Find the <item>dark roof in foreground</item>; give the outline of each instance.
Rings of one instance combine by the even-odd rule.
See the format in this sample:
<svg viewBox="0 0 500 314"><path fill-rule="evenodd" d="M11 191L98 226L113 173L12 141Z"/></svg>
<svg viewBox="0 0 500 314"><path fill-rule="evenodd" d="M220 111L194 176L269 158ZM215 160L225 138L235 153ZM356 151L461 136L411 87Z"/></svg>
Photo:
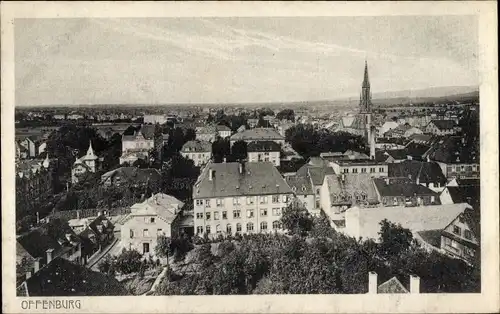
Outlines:
<svg viewBox="0 0 500 314"><path fill-rule="evenodd" d="M92 271L85 267L73 263L61 258L57 258L26 281L27 292L30 297L43 296L115 296L126 295L127 293L123 285L118 282L115 278L99 272Z"/></svg>
<svg viewBox="0 0 500 314"><path fill-rule="evenodd" d="M435 192L426 187L419 184L412 183L402 184L386 184L385 180L378 178L373 178L374 182L377 189L379 193L383 198L385 196L392 197L402 196L409 197L416 195L418 196L420 195L424 196L425 195L438 196L438 193ZM461 203L460 201L456 203Z"/></svg>
<svg viewBox="0 0 500 314"><path fill-rule="evenodd" d="M220 197L275 194L292 194L291 189L273 164L269 162L248 162L242 163L243 167L243 173L239 172L240 163L236 162L230 162L226 163L210 163L204 169L195 185L193 193L193 198L205 198ZM214 176L212 181L209 180L209 170L215 171Z"/></svg>
<svg viewBox="0 0 500 314"><path fill-rule="evenodd" d="M441 169L437 163L433 162L428 162L412 160L406 160L399 163L390 163L388 166L388 176L394 178L408 178L415 182L419 178L420 183L435 182L439 182L444 185L447 181L445 176L443 174Z"/></svg>
<svg viewBox="0 0 500 314"><path fill-rule="evenodd" d="M456 124L454 120L433 120L429 123L433 123L438 129L443 130L454 129L452 128L456 126Z"/></svg>
<svg viewBox="0 0 500 314"><path fill-rule="evenodd" d="M454 203L468 203L473 206L480 203L480 186L469 185L467 186L456 186L458 187L448 186L447 188L450 195Z"/></svg>

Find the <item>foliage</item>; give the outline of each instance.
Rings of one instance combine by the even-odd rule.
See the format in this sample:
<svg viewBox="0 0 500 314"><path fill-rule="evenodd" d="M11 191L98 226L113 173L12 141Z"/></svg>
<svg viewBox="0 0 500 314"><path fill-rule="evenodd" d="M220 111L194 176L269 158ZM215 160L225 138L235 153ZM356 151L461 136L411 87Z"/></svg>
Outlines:
<svg viewBox="0 0 500 314"><path fill-rule="evenodd" d="M295 114L293 110L291 109L284 109L282 110L276 114L276 118L280 120L284 120L295 121Z"/></svg>
<svg viewBox="0 0 500 314"><path fill-rule="evenodd" d="M362 152L366 152L366 144L364 139L360 136L350 134L346 132L334 132L324 129L317 130L311 124L299 124L292 127L285 132L285 137L287 142L291 143L293 149L305 158L316 156L323 152L344 152L347 150L353 150Z"/></svg>
<svg viewBox="0 0 500 314"><path fill-rule="evenodd" d="M212 151L213 159L215 163L219 163L223 162L225 158L230 158L231 155L230 142L228 138L222 138L218 137L212 144Z"/></svg>
<svg viewBox="0 0 500 314"><path fill-rule="evenodd" d="M15 222L17 223L16 224L16 234L20 234L28 231L32 228L31 227L35 226L37 221L36 217L32 215L28 215Z"/></svg>
<svg viewBox="0 0 500 314"><path fill-rule="evenodd" d="M390 222L386 219L380 222L381 229L379 233L380 237L380 247L381 253L385 256L399 255L407 251L411 247L413 236L410 230Z"/></svg>
<svg viewBox="0 0 500 314"><path fill-rule="evenodd" d="M98 267L99 271L108 275L113 276L115 275L116 267L116 259L112 257L109 255L107 255L104 259L99 262Z"/></svg>
<svg viewBox="0 0 500 314"><path fill-rule="evenodd" d="M289 231L291 234L304 235L311 230L313 225L313 221L310 215L307 210L303 204L297 201L293 201L282 211L282 216L280 220L282 224L284 229Z"/></svg>
<svg viewBox="0 0 500 314"><path fill-rule="evenodd" d="M172 254L171 245L171 240L169 237L163 236L159 236L157 239L157 244L155 247L155 254L160 257L167 257L171 255Z"/></svg>
<svg viewBox="0 0 500 314"><path fill-rule="evenodd" d="M234 143L231 148L231 161L238 161L243 160L247 158L247 144L245 141L239 140Z"/></svg>
<svg viewBox="0 0 500 314"><path fill-rule="evenodd" d="M123 249L122 253L117 257L116 262L116 269L123 274L128 274L140 271L142 255L136 250L131 250Z"/></svg>

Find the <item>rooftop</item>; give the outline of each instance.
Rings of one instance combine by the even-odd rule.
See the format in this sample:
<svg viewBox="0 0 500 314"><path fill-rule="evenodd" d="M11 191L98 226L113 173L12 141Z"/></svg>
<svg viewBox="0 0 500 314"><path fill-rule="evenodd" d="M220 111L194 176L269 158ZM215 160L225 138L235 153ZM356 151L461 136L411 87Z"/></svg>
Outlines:
<svg viewBox="0 0 500 314"><path fill-rule="evenodd" d="M374 182L377 189L379 193L382 197L387 196L404 196L406 197L427 195L438 196L438 194L426 187L419 184L410 183L404 184L386 184L385 180L378 178L373 178Z"/></svg>
<svg viewBox="0 0 500 314"><path fill-rule="evenodd" d="M447 180L443 174L441 169L438 164L434 162L430 162L411 160L406 160L399 163L390 163L388 166L388 176L392 178L408 178L414 182L418 179L420 184L425 183L436 183L438 182L443 185L446 184Z"/></svg>
<svg viewBox="0 0 500 314"><path fill-rule="evenodd" d="M454 120L432 120L430 123L434 124L438 129L443 130L447 130L452 129L457 126L457 125Z"/></svg>
<svg viewBox="0 0 500 314"><path fill-rule="evenodd" d="M161 174L157 169L151 168L124 167L121 167L114 170L105 173L100 177L103 182L109 178L113 179L115 177L120 177L121 180L125 180L129 182L129 183L140 184L150 181L157 181L161 180Z"/></svg>
<svg viewBox="0 0 500 314"><path fill-rule="evenodd" d="M193 141L189 141L184 144L181 150L181 152L212 152L212 145L210 142L195 140L191 140Z"/></svg>
<svg viewBox="0 0 500 314"><path fill-rule="evenodd" d="M257 142L252 142L247 145L247 151L250 152L263 152L270 151L272 152L281 151L281 149L280 145L273 141L255 141Z"/></svg>
<svg viewBox="0 0 500 314"><path fill-rule="evenodd" d="M452 136L445 139L438 143L435 150L431 153L429 157L433 160L445 163L479 163L480 152L479 147L479 141L474 141L471 139L466 139L465 137L457 136Z"/></svg>
<svg viewBox="0 0 500 314"><path fill-rule="evenodd" d="M255 140L259 141L266 140L284 140L284 137L278 133L276 129L270 128L255 128L253 129L245 130L245 131L237 133L231 136L231 141L246 140L246 141L251 140Z"/></svg>
<svg viewBox="0 0 500 314"><path fill-rule="evenodd" d="M157 215L163 218L168 222L172 222L175 218L180 210L184 205L184 203L172 196L165 194L161 193L157 193L144 201L145 202L134 204L131 208L131 216L150 215Z"/></svg>
<svg viewBox="0 0 500 314"><path fill-rule="evenodd" d="M291 176L287 176L285 179L288 184L291 188L294 193L298 195L309 195L314 194L314 193L312 189L311 181L310 177L306 176L301 176L293 175Z"/></svg>
<svg viewBox="0 0 500 314"><path fill-rule="evenodd" d="M244 163L232 162L227 163L211 163L206 166L198 179L193 192L193 198L206 198L253 195L286 194L292 194L291 189L273 164L269 162L248 162ZM213 176L210 181L210 171ZM240 164L241 166L241 174L240 171Z"/></svg>
<svg viewBox="0 0 500 314"><path fill-rule="evenodd" d="M348 174L344 175L327 175L325 178L331 198L332 204L361 203L377 204L378 200L376 191L372 182L372 177L368 174Z"/></svg>

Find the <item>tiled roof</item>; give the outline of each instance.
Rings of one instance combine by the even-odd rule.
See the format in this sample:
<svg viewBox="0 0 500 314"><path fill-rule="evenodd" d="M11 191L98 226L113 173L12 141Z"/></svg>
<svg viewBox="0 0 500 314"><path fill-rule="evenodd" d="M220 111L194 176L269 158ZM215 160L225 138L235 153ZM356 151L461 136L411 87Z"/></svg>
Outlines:
<svg viewBox="0 0 500 314"><path fill-rule="evenodd" d="M126 180L130 183L138 184L142 184L148 181L155 182L161 180L161 176L160 172L156 169L152 168L146 168L146 169L134 167L122 167L117 169L110 171L106 173L101 176L101 180L104 181L111 177L119 176L122 180Z"/></svg>
<svg viewBox="0 0 500 314"><path fill-rule="evenodd" d="M435 183L439 182L440 184L445 185L447 181L443 174L441 169L437 163L433 162L428 162L412 160L406 160L399 163L390 163L388 166L388 176L392 178L409 178L415 183L418 178L420 184L425 183Z"/></svg>
<svg viewBox="0 0 500 314"><path fill-rule="evenodd" d="M179 211L185 204L181 201L180 201L174 197L166 194L161 193L157 193L144 201L145 202L134 204L131 208L131 216L144 215L150 215L155 214L159 216L164 218L168 222L173 222L177 215Z"/></svg>
<svg viewBox="0 0 500 314"><path fill-rule="evenodd" d="M429 155L430 159L448 164L449 163L479 163L479 141L468 144L465 138L457 136L451 136L436 145L436 149Z"/></svg>
<svg viewBox="0 0 500 314"><path fill-rule="evenodd" d="M127 290L113 277L97 272L92 271L83 266L74 264L61 258L55 258L51 263L34 274L26 282L27 289L30 297L35 297L48 296L52 297L59 296L112 296L125 295Z"/></svg>
<svg viewBox="0 0 500 314"><path fill-rule="evenodd" d="M110 220L103 215L101 215L97 217L89 224L89 228L97 234L106 234L113 233L114 230L114 226ZM103 226L101 232L98 227L99 225ZM106 221L108 222L103 222Z"/></svg>
<svg viewBox="0 0 500 314"><path fill-rule="evenodd" d="M273 141L258 141L256 142L252 142L247 145L247 151L250 152L260 152L271 151L275 152L277 151L281 151L281 149L280 145Z"/></svg>
<svg viewBox="0 0 500 314"><path fill-rule="evenodd" d="M409 142L405 147L405 149L407 156L411 156L415 158L421 158L421 159L425 158L430 151L431 150L431 146L424 144L416 142Z"/></svg>
<svg viewBox="0 0 500 314"><path fill-rule="evenodd" d="M374 182L376 187L379 193L382 197L387 196L403 196L408 197L415 196L425 196L427 195L438 196L438 194L426 187L419 184L410 183L406 184L391 184L387 185L384 179L376 178L375 177Z"/></svg>
<svg viewBox="0 0 500 314"><path fill-rule="evenodd" d="M308 169L308 173L314 185L322 185L325 177L327 175L334 175L335 171L330 167L309 167Z"/></svg>
<svg viewBox="0 0 500 314"><path fill-rule="evenodd" d="M381 294L385 294L404 293L409 293L409 292L396 277L392 277L392 278L378 286L377 292Z"/></svg>
<svg viewBox="0 0 500 314"><path fill-rule="evenodd" d="M252 129L246 130L245 131L237 133L231 136L231 141L246 140L246 141L253 140L257 141L270 140L284 140L284 137L279 134L275 129L271 128L256 128Z"/></svg>
<svg viewBox="0 0 500 314"><path fill-rule="evenodd" d="M69 225L61 220L57 219L53 219L47 223L22 235L17 237L17 245L21 245L28 254L34 258L41 258L46 259L46 251L49 249L54 249L53 255L54 257L74 245L71 243L79 243L81 240L76 235ZM71 242L66 238L66 234L70 235Z"/></svg>
<svg viewBox="0 0 500 314"><path fill-rule="evenodd" d="M228 126L224 125L216 125L216 127L215 127L217 131L231 131L231 130Z"/></svg>
<svg viewBox="0 0 500 314"><path fill-rule="evenodd" d="M212 145L210 142L195 140L191 140L193 141L189 141L184 144L181 150L181 152L212 152Z"/></svg>
<svg viewBox="0 0 500 314"><path fill-rule="evenodd" d="M480 186L468 185L470 186L460 186L456 187L450 186L447 187L449 193L454 203L468 203L474 207L480 204Z"/></svg>
<svg viewBox="0 0 500 314"><path fill-rule="evenodd" d="M193 198L206 198L236 196L255 195L282 194L292 193L292 191L273 164L269 162L247 162L242 164L242 173L240 173L240 163L236 162L228 163L211 163L206 166L201 174L194 188ZM213 180L209 181L209 171L214 171L214 175Z"/></svg>
<svg viewBox="0 0 500 314"><path fill-rule="evenodd" d="M328 175L325 177L332 203L335 204L356 203L367 202L370 204L377 204L378 202L377 194L370 175L368 174L346 174L344 175Z"/></svg>
<svg viewBox="0 0 500 314"><path fill-rule="evenodd" d="M400 224L404 228L410 229L413 232L432 230L443 229L457 217L460 213L464 212L466 208L470 208L469 204L462 203L458 204L442 205L407 207L402 206L369 208L362 208L354 207L347 210L345 215L346 219L346 225L345 232L352 236L366 238L379 239L380 222L385 219L396 224Z"/></svg>
<svg viewBox="0 0 500 314"><path fill-rule="evenodd" d="M138 131L136 131L134 135L123 135L122 138L123 141L134 141L137 137L141 135L147 140L152 140L154 139L155 125L149 125L145 124L140 127Z"/></svg>
<svg viewBox="0 0 500 314"><path fill-rule="evenodd" d="M417 232L418 236L424 241L428 244L431 245L436 248L440 248L441 246L441 236L442 232L441 228L436 230L429 230L421 231Z"/></svg>
<svg viewBox="0 0 500 314"><path fill-rule="evenodd" d="M434 124L438 129L443 130L445 130L454 129L452 128L456 126L456 124L454 120L432 120L430 123Z"/></svg>
<svg viewBox="0 0 500 314"><path fill-rule="evenodd" d="M293 175L294 176L289 176L285 177L285 179L288 184L291 188L294 193L298 195L309 195L314 194L314 193L312 189L311 180L309 177L305 176L301 176Z"/></svg>

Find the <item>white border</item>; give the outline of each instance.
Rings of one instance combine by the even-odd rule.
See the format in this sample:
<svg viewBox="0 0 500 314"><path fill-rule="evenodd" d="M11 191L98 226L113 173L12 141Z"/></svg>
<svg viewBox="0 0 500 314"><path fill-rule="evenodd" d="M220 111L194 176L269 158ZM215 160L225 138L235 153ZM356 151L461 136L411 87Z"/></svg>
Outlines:
<svg viewBox="0 0 500 314"><path fill-rule="evenodd" d="M144 2L1 2L1 55L2 173L2 259L3 311L13 313L29 312L21 308L21 298L15 297L15 259L14 160L13 140L14 136L14 57L13 18L29 18L80 17L143 17L194 16L351 16L402 15L479 15L481 84L480 89L481 149L482 259L482 294L386 295L303 295L249 296L208 296L190 297L176 296L154 297L96 297L74 298L82 300L82 309L70 312L93 313L209 313L265 313L371 312L376 313L399 312L417 313L438 312L496 312L500 310L499 294L499 236L498 223L499 219L498 200L498 134L497 27L496 2L488 1L454 2L442 2L276 2L267 3L257 2L170 2L166 3ZM48 313L68 312L68 310L34 310L30 312ZM29 298L34 301L51 298Z"/></svg>

